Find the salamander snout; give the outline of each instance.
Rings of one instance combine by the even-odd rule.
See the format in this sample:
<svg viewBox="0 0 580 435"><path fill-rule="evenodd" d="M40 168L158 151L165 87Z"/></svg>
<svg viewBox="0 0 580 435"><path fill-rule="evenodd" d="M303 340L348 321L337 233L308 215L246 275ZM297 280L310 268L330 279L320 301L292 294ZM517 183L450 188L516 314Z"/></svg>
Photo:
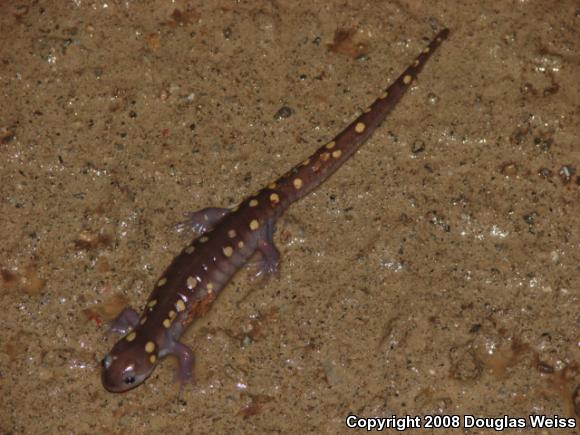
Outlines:
<svg viewBox="0 0 580 435"><path fill-rule="evenodd" d="M152 372L156 364L157 357L154 352L147 352L144 347L129 343L124 339L117 343L109 354L104 357L101 363L102 367L101 377L104 388L111 392L125 392L141 384Z"/></svg>

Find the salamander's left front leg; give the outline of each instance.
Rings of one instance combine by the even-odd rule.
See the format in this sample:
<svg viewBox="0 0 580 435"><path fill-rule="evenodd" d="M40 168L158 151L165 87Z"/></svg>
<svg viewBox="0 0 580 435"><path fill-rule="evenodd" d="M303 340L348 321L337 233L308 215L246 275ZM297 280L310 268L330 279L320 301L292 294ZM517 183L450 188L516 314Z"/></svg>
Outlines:
<svg viewBox="0 0 580 435"><path fill-rule="evenodd" d="M191 227L198 235L200 235L214 228L219 222L230 210L226 208L208 207L195 212L187 213L186 214L187 219L179 223L177 226L178 231L181 231L187 227Z"/></svg>
<svg viewBox="0 0 580 435"><path fill-rule="evenodd" d="M259 263L259 268L255 276L267 278L275 274L278 270L280 259L280 254L273 241L273 235L275 230L275 226L273 222L268 222L260 231L257 248L263 256Z"/></svg>
<svg viewBox="0 0 580 435"><path fill-rule="evenodd" d="M176 375L176 380L179 381L181 387L183 387L192 380L193 363L194 359L193 352L185 345L176 340L170 346L167 351L167 353L175 355L178 361L178 369Z"/></svg>

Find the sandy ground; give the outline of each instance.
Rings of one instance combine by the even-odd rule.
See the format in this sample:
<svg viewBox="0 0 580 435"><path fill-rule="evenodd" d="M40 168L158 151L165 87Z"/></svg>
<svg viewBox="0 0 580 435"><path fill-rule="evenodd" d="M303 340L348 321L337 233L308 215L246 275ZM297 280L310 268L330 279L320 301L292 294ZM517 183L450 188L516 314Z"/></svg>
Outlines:
<svg viewBox="0 0 580 435"><path fill-rule="evenodd" d="M578 418L580 410L579 293L580 270L579 181L580 150L579 81L580 10L576 1L210 1L73 1L2 2L0 9L0 130L1 256L0 429L2 433L346 433L345 416L461 415L525 417L534 414ZM453 31L399 106L361 151L321 188L295 206L279 221L276 241L284 258L279 276L263 286L253 280L251 269L238 274L205 317L196 322L182 338L196 353L195 383L180 394L173 380L174 360L166 358L145 385L123 395L107 393L101 386L99 364L115 340L103 337L107 322L127 303L141 308L157 277L193 235L172 229L187 210L234 204L292 166L338 132L413 60L429 38L444 26Z"/></svg>

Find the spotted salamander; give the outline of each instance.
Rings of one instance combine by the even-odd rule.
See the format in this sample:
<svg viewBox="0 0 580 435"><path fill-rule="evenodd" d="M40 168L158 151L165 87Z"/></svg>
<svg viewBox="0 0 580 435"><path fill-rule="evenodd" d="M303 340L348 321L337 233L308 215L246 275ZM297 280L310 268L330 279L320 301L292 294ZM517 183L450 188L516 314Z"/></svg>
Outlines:
<svg viewBox="0 0 580 435"><path fill-rule="evenodd" d="M368 139L398 102L418 75L433 52L448 35L448 29L443 29L422 51L412 64L356 119L332 140L321 147L313 154L278 179L232 208L206 208L191 214L188 221L198 235L172 262L156 283L141 315L130 308L125 308L110 329L124 335L102 361L102 384L110 392L124 392L137 386L150 376L160 359L168 355L176 356L179 364L177 376L182 386L192 378L193 355L191 350L179 340L190 323L209 309L212 303L237 271L258 250L261 254L260 274L267 275L277 271L280 254L273 242L275 222L290 205L317 187L332 174Z"/></svg>

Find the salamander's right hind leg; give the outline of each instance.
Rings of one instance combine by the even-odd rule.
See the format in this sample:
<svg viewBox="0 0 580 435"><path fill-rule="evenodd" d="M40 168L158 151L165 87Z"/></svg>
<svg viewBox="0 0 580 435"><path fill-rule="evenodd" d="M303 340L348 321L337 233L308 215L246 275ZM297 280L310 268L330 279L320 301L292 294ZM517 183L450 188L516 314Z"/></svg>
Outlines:
<svg viewBox="0 0 580 435"><path fill-rule="evenodd" d="M230 210L226 208L208 207L195 212L186 213L185 215L187 219L177 224L177 230L182 231L189 227L193 229L193 231L200 235L214 228L219 222Z"/></svg>

